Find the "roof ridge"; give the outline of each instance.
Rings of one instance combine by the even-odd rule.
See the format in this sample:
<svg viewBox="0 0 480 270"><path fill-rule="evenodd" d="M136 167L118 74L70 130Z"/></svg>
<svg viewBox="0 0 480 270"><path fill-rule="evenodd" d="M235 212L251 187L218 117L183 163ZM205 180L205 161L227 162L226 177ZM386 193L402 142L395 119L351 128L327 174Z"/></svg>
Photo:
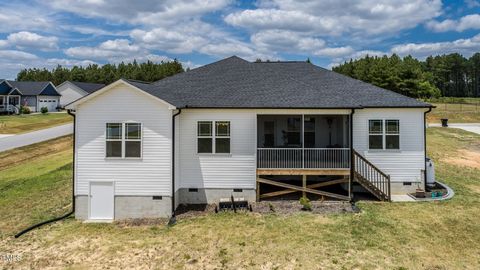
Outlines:
<svg viewBox="0 0 480 270"><path fill-rule="evenodd" d="M216 64L221 63L227 60L234 59L242 60L244 62L248 64L249 64L253 63L246 60L235 55L232 55L232 56L213 62L207 64L191 69L188 71L186 71L179 73L174 74L174 75L163 78L154 82L152 82L152 85L156 85L156 84L165 80L171 80L172 78L176 78L179 76L183 76L186 74L190 74L193 72L197 72L203 70L203 69Z"/></svg>

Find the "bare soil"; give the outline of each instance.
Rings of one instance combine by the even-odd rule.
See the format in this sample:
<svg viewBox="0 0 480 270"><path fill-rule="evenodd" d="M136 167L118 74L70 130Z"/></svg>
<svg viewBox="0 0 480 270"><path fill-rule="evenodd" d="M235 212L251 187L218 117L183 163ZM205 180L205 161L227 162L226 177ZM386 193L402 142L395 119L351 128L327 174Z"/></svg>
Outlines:
<svg viewBox="0 0 480 270"><path fill-rule="evenodd" d="M480 169L480 151L476 151L475 149L467 150L468 149L463 149L458 151L456 156L446 158L445 161L452 164L460 166L464 166L474 168Z"/></svg>

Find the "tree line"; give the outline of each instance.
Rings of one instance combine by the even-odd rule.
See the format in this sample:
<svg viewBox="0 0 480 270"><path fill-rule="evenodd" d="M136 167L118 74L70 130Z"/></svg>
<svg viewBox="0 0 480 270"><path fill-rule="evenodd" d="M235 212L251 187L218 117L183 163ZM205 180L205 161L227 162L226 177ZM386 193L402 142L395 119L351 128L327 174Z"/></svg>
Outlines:
<svg viewBox="0 0 480 270"><path fill-rule="evenodd" d="M395 54L388 56L377 57L368 55L363 58L355 60L351 60L333 68L333 70L343 74L411 97L420 98L427 98L444 96L453 97L480 97L480 53L475 54L468 59L457 53L453 53L447 55L429 56L423 61L416 59L411 56L407 56L402 58Z"/></svg>
<svg viewBox="0 0 480 270"><path fill-rule="evenodd" d="M109 64L101 65L93 64L86 66L75 66L69 68L59 65L51 70L46 69L30 68L21 70L17 75L17 81L52 81L56 86L68 80L74 81L109 84L121 78L151 82L156 81L161 79L184 71L182 64L176 60L157 63L149 61L138 64L135 60L130 63Z"/></svg>

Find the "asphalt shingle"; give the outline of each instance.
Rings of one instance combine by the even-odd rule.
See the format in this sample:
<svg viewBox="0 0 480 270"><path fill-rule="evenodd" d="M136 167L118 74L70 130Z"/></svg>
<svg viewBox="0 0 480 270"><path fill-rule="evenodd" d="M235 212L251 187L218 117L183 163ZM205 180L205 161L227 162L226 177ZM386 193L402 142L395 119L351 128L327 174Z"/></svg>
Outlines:
<svg viewBox="0 0 480 270"><path fill-rule="evenodd" d="M216 62L148 84L136 82L131 83L149 93L162 99L179 108L189 107L194 108L355 108L378 107L428 107L432 105L372 85L305 62L249 62L238 57L233 56Z"/></svg>

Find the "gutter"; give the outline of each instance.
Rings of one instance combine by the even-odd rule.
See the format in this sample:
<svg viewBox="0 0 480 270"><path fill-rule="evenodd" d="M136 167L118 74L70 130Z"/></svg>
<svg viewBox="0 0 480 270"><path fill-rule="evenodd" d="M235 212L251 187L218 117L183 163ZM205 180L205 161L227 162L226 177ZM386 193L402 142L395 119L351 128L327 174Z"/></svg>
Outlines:
<svg viewBox="0 0 480 270"><path fill-rule="evenodd" d="M74 113L73 114L71 110L67 110L67 113L73 117L73 151L72 172L72 210L64 215L62 216L47 220L31 226L21 231L13 237L18 238L24 234L34 229L50 223L52 223L66 218L75 213L75 157L76 145L75 138L76 132L75 134L76 126L76 117Z"/></svg>
<svg viewBox="0 0 480 270"><path fill-rule="evenodd" d="M175 207L175 117L179 115L181 113L181 109L179 109L176 113L172 115L172 163L171 161L172 167L172 186L171 207L171 212L172 212L168 225L171 226L176 224Z"/></svg>
<svg viewBox="0 0 480 270"><path fill-rule="evenodd" d="M350 201L353 201L352 182L353 182L354 174L354 159L353 140L353 116L355 112L355 109L352 109L351 112L349 121L350 139L350 172L349 191Z"/></svg>
<svg viewBox="0 0 480 270"><path fill-rule="evenodd" d="M426 111L424 113L424 151L424 189L425 191L427 188L427 166L426 161L427 155L427 151L426 132L427 126L426 117L427 113L431 112L433 107L431 107Z"/></svg>

